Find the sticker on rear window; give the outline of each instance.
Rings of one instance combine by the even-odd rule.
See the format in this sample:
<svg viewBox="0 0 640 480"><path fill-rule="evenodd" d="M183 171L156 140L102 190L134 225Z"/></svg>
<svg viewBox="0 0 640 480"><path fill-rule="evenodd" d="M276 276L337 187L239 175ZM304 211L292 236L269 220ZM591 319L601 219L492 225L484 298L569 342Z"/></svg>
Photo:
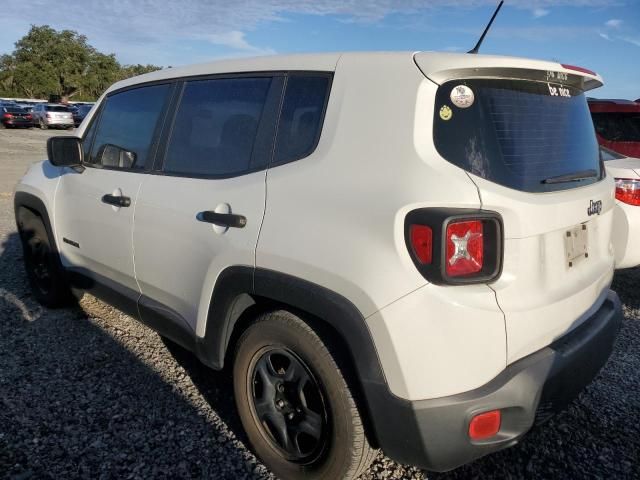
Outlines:
<svg viewBox="0 0 640 480"><path fill-rule="evenodd" d="M440 108L439 114L441 119L446 121L450 119L452 116L452 111L450 107L446 105L445 105Z"/></svg>
<svg viewBox="0 0 640 480"><path fill-rule="evenodd" d="M473 105L475 98L473 91L468 86L464 85L458 85L453 88L450 95L450 99L454 105L460 108L467 108Z"/></svg>

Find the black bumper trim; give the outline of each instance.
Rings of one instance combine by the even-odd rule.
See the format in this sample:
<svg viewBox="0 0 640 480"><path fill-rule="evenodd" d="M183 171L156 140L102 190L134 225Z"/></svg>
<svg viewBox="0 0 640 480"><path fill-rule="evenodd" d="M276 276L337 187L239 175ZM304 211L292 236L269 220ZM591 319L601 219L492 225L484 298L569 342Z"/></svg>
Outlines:
<svg viewBox="0 0 640 480"><path fill-rule="evenodd" d="M400 462L436 471L447 471L491 453L513 445L537 422L545 420L571 402L589 384L609 358L622 318L620 301L614 292L608 291L581 320L580 325L548 346L512 364L493 380L478 389L447 397L411 402L384 394L382 386L368 385L368 393L380 389L373 401L375 411L386 411L384 418L373 418L382 450L390 457ZM502 424L499 433L491 439L479 442L470 441L467 434L469 421L475 414L494 409L502 409Z"/></svg>

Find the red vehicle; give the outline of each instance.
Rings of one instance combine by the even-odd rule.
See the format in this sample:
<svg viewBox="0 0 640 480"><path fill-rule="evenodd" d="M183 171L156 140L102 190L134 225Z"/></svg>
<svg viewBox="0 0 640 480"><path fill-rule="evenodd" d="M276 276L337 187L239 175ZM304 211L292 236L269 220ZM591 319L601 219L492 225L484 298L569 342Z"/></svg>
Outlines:
<svg viewBox="0 0 640 480"><path fill-rule="evenodd" d="M640 157L640 102L636 101L600 99L589 99L588 103L600 145L630 157Z"/></svg>

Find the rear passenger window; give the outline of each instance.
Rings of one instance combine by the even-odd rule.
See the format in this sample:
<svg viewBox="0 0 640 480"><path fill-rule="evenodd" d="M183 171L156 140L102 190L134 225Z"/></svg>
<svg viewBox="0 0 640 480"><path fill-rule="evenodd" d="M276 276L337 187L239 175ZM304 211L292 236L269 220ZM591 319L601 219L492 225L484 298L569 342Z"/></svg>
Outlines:
<svg viewBox="0 0 640 480"><path fill-rule="evenodd" d="M330 76L290 75L288 79L278 131L275 165L282 164L306 157L312 153L319 139L330 82Z"/></svg>
<svg viewBox="0 0 640 480"><path fill-rule="evenodd" d="M268 77L252 78L219 79L190 81L186 82L172 131L163 170L171 174L194 176L229 176L236 175L255 169L252 160L255 142L262 114L272 80Z"/></svg>
<svg viewBox="0 0 640 480"><path fill-rule="evenodd" d="M148 158L151 144L163 110L169 96L170 84L164 84L137 88L112 95L105 100L91 151L91 156L87 159L88 163L109 168L124 169L143 169Z"/></svg>

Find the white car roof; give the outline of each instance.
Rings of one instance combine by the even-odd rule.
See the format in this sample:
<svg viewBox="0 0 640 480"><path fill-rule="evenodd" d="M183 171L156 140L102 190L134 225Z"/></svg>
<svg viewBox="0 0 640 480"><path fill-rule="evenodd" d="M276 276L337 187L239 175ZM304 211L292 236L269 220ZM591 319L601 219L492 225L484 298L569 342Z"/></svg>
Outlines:
<svg viewBox="0 0 640 480"><path fill-rule="evenodd" d="M448 72L453 69L490 68L503 68L558 71L574 75L584 76L592 89L602 84L602 78L596 74L568 69L556 62L516 57L489 55L475 55L464 53L430 52L398 51L400 52L343 52L264 56L258 57L221 60L205 63L164 69L134 77L118 82L110 87L107 92L140 83L180 77L226 73L303 70L334 71L339 61L356 61L360 58L375 56L382 64L387 60L395 60L399 57L405 57L409 60L414 59L428 77L440 84L438 72Z"/></svg>

